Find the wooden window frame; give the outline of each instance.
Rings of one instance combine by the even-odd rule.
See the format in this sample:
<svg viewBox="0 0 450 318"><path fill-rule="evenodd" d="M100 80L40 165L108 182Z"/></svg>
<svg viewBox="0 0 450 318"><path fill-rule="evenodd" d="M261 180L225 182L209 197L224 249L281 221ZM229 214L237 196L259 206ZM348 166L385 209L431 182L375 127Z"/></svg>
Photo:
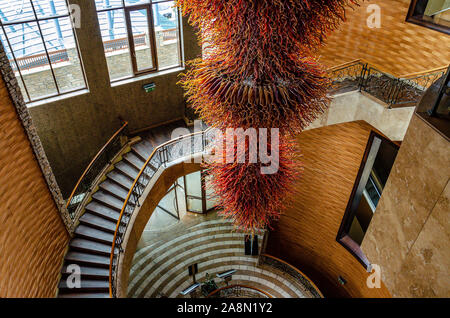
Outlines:
<svg viewBox="0 0 450 318"><path fill-rule="evenodd" d="M133 6L128 6L124 8L124 12L126 24L129 45L131 60L134 76L136 76L147 73L150 73L158 70L158 64L156 48L155 32L153 14L152 5L151 1L149 4L145 4ZM130 13L139 10L147 10L147 19L149 36L151 56L152 58L152 68L147 68L139 71L138 68L136 56L136 50L135 46L133 33Z"/></svg>
<svg viewBox="0 0 450 318"><path fill-rule="evenodd" d="M158 55L156 41L156 32L154 22L153 5L174 1L176 0L163 0L159 1L149 0L148 3L136 4L125 4L125 0L122 0L120 6L115 6L110 8L96 9L97 14L99 13L111 11L123 10L124 14L125 24L129 46L132 70L133 74L129 76L121 77L110 81L111 83L115 83L130 79L131 78L137 78L142 75L150 74L173 69L179 68L184 66L184 54L182 36L183 35L182 28L182 20L180 10L177 8L177 19L178 27L177 25L178 43L178 56L179 62L177 65L160 68L158 64ZM148 18L150 42L152 57L153 67L139 71L137 67L136 54L134 39L132 32L131 23L129 12L139 10L146 9Z"/></svg>
<svg viewBox="0 0 450 318"><path fill-rule="evenodd" d="M419 0L412 0L407 14L406 21L407 22L422 26L430 29L450 35L450 26L447 26L435 23L431 21L428 21L423 18L423 14L422 16L416 15L414 15L415 10Z"/></svg>

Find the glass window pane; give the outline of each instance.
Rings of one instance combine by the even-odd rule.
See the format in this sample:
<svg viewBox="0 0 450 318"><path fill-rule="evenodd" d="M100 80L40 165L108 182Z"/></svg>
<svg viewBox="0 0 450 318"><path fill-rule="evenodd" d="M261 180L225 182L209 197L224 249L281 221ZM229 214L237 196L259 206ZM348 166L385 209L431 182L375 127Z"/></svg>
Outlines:
<svg viewBox="0 0 450 318"><path fill-rule="evenodd" d="M110 79L114 80L125 77L128 77L132 75L131 57L130 53L125 20L124 11L125 10L120 9L97 13L104 46Z"/></svg>
<svg viewBox="0 0 450 318"><path fill-rule="evenodd" d="M10 42L29 94L32 100L48 96L57 94L57 90L54 81L39 30L36 22L32 22L13 26L14 32L9 27L8 37Z"/></svg>
<svg viewBox="0 0 450 318"><path fill-rule="evenodd" d="M201 182L201 172L195 172L185 176L185 191L187 207L185 208L190 212L203 213L202 193Z"/></svg>
<svg viewBox="0 0 450 318"><path fill-rule="evenodd" d="M162 69L181 65L180 48L180 38L178 20L178 10L174 6L174 1L166 1L168 2L157 3L153 4L155 30L156 38L156 44L159 68Z"/></svg>
<svg viewBox="0 0 450 318"><path fill-rule="evenodd" d="M28 102L28 97L24 88L24 86L19 74L18 69L14 61L12 56L11 51L7 43L6 38L4 34L2 29L0 27L0 39L5 50L5 52L9 60L11 66L15 74L17 81L18 81L21 92L25 101Z"/></svg>
<svg viewBox="0 0 450 318"><path fill-rule="evenodd" d="M122 0L95 0L96 8L98 10L106 9L111 8L118 8L122 7Z"/></svg>
<svg viewBox="0 0 450 318"><path fill-rule="evenodd" d="M147 9L143 9L139 10L129 11L133 38L134 42L135 55L137 67L137 71L141 71L153 68L152 54L151 50L149 28L148 13Z"/></svg>
<svg viewBox="0 0 450 318"><path fill-rule="evenodd" d="M125 6L131 6L135 5L146 4L150 3L150 0L125 0Z"/></svg>
<svg viewBox="0 0 450 318"><path fill-rule="evenodd" d="M61 93L67 92L82 88L85 88L85 84L81 65L69 16L65 18L62 18L39 21L46 46L48 51L59 89Z"/></svg>
<svg viewBox="0 0 450 318"><path fill-rule="evenodd" d="M218 204L218 199L215 194L213 186L211 182L213 176L206 173L204 175L205 180L205 184L206 204L206 209L209 210L217 206Z"/></svg>
<svg viewBox="0 0 450 318"><path fill-rule="evenodd" d="M29 0L9 0L7 1L0 1L0 18L3 23L14 22L28 20L35 20L34 14L32 10L31 4Z"/></svg>
<svg viewBox="0 0 450 318"><path fill-rule="evenodd" d="M68 10L67 5L65 0L33 0L34 7L36 11L36 13L39 19L49 17L57 16L62 15L66 15L68 14Z"/></svg>
<svg viewBox="0 0 450 318"><path fill-rule="evenodd" d="M175 191L171 191L159 202L158 207L165 209L166 211L171 213L174 215L178 215L178 208L175 193Z"/></svg>
<svg viewBox="0 0 450 318"><path fill-rule="evenodd" d="M29 102L29 99L27 94L22 80L18 72L15 72L16 78L18 82L19 87L22 94L23 98L26 103ZM12 65L13 69L17 69L13 60L11 67Z"/></svg>

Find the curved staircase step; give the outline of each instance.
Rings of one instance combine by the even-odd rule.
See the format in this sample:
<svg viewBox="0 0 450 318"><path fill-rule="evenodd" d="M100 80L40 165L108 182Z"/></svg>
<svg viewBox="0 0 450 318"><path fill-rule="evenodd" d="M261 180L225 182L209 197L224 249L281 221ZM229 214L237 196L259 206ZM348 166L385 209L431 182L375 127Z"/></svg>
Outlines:
<svg viewBox="0 0 450 318"><path fill-rule="evenodd" d="M128 162L129 163L139 170L144 166L145 162L144 160L143 160L137 155L132 151L130 152L129 152L124 156L123 157L124 161Z"/></svg>
<svg viewBox="0 0 450 318"><path fill-rule="evenodd" d="M81 279L80 282L80 288L71 288L67 285L67 281L65 280L61 280L58 287L59 287L60 293L64 293L66 291L71 291L92 292L109 292L109 280L95 280Z"/></svg>
<svg viewBox="0 0 450 318"><path fill-rule="evenodd" d="M96 255L82 252L70 251L66 254L66 264L70 264L73 263L82 265L95 266L101 267L110 269L109 268L110 262L110 258L106 256Z"/></svg>
<svg viewBox="0 0 450 318"><path fill-rule="evenodd" d="M119 218L120 214L121 213L108 207L100 203L93 201L88 204L85 209L90 212L99 216L105 218L114 222L117 222Z"/></svg>
<svg viewBox="0 0 450 318"><path fill-rule="evenodd" d="M132 150L137 154L139 158L145 162L149 157L152 153L153 149L153 147L150 143L146 142L141 142L132 146Z"/></svg>
<svg viewBox="0 0 450 318"><path fill-rule="evenodd" d="M114 170L107 174L107 178L111 180L128 191L132 186L133 182L133 180L127 176L122 174L117 171Z"/></svg>
<svg viewBox="0 0 450 318"><path fill-rule="evenodd" d="M71 249L88 253L109 256L111 251L111 246L90 240L85 239L81 238L75 238L71 240L70 245Z"/></svg>
<svg viewBox="0 0 450 318"><path fill-rule="evenodd" d="M121 161L115 165L115 169L116 169L122 173L134 180L138 176L140 169L139 170L134 167L134 166L127 163L123 161Z"/></svg>
<svg viewBox="0 0 450 318"><path fill-rule="evenodd" d="M114 196L119 199L124 200L126 199L128 192L127 190L113 182L107 179L106 181L102 182L99 186L99 188L108 193Z"/></svg>
<svg viewBox="0 0 450 318"><path fill-rule="evenodd" d="M102 243L110 244L112 243L114 238L114 234L110 233L100 230L84 225L80 225L75 229L75 234L76 236L85 238Z"/></svg>
<svg viewBox="0 0 450 318"><path fill-rule="evenodd" d="M116 223L102 217L100 217L90 213L84 213L81 217L80 219L80 223L89 226L105 231L112 233L114 233L116 229Z"/></svg>
<svg viewBox="0 0 450 318"><path fill-rule="evenodd" d="M82 265L80 266L81 276L83 278L98 279L103 280L108 279L109 281L109 269L97 267L87 266ZM73 272L67 272L67 267L65 264L62 269L62 274L65 278L66 277Z"/></svg>
<svg viewBox="0 0 450 318"><path fill-rule="evenodd" d="M122 208L124 203L124 200L122 200L118 199L110 194L101 190L96 192L92 195L92 199L105 205L116 210L121 211Z"/></svg>

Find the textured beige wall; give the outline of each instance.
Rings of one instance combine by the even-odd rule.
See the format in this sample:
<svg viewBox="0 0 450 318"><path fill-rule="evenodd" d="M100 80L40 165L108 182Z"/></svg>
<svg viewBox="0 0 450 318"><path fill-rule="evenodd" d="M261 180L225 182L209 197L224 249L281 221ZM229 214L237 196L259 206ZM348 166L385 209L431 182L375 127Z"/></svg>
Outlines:
<svg viewBox="0 0 450 318"><path fill-rule="evenodd" d="M450 186L449 182L450 172L450 142L418 117L414 115L373 218L361 247L371 262L381 266L383 280L394 297L450 297Z"/></svg>
<svg viewBox="0 0 450 318"><path fill-rule="evenodd" d="M450 36L420 26L405 22L411 0L367 0L361 1L361 6L347 12L347 22L343 23L339 29L328 37L327 43L319 52L321 62L329 66L333 66L356 59L362 58L381 67L395 75L402 75L426 70L450 64ZM370 29L367 25L366 21L370 14L366 11L369 5L378 5L381 9L381 28Z"/></svg>
<svg viewBox="0 0 450 318"><path fill-rule="evenodd" d="M280 258L294 265L311 278L326 297L391 297L384 284L381 289L371 289L367 287L366 280L369 274L360 262L344 247L336 241L336 237L363 157L371 131L373 127L362 121L333 125L305 131L300 134L297 139L301 155L300 159L304 166L303 176L296 181L296 191L292 206L288 207L283 211L279 221L273 222L267 244L267 253ZM342 286L338 280L340 275L348 282Z"/></svg>
<svg viewBox="0 0 450 318"><path fill-rule="evenodd" d="M68 235L57 208L49 190L24 129L17 115L2 78L0 76L0 297L53 297L56 293L57 283L64 252L68 242Z"/></svg>

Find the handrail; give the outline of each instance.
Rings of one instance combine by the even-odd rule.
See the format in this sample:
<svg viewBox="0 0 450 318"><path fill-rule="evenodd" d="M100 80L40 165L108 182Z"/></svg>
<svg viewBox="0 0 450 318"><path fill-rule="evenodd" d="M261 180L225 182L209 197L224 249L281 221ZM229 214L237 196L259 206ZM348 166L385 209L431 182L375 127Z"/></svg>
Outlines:
<svg viewBox="0 0 450 318"><path fill-rule="evenodd" d="M231 285L220 288L215 290L206 296L206 298L209 298L214 295L218 293L223 290L234 288L238 287L243 288L254 290L259 292L263 294L269 298L273 298L271 295L264 291L258 288L246 285L236 284L232 285Z"/></svg>
<svg viewBox="0 0 450 318"><path fill-rule="evenodd" d="M210 131L210 127L207 130L196 132L175 138L168 141L156 147L149 156L145 162L143 166L136 177L127 195L121 210L116 226L113 239L110 257L109 276L109 289L110 297L113 298L113 291L112 289L113 285L112 276L113 264L115 252L117 236L122 219L130 199L134 192L135 188L144 172L153 158L155 154L163 149L169 145L185 139L187 138L191 138L197 135L202 134L202 143L204 146L204 137L207 132Z"/></svg>
<svg viewBox="0 0 450 318"><path fill-rule="evenodd" d="M263 254L259 255L262 257L266 257L274 260L287 266L293 270L306 279L322 298L324 297L321 291L311 279L296 267L285 261L269 254Z"/></svg>
<svg viewBox="0 0 450 318"><path fill-rule="evenodd" d="M404 79L409 79L418 76L426 75L438 72L445 72L449 65L446 65L422 71L411 73L403 74L399 75L391 71L388 71L381 66L374 63L370 62L362 58L358 58L360 59L356 59L336 65L332 66L327 69L327 72L331 72L357 63L361 63L366 64L383 72L393 76L397 78Z"/></svg>
<svg viewBox="0 0 450 318"><path fill-rule="evenodd" d="M117 130L107 142L99 151L94 157L89 164L79 179L67 201L66 207L68 208L75 193L81 183L81 182L93 165L97 160L100 156L116 137L125 129L129 122L125 121L123 125Z"/></svg>
<svg viewBox="0 0 450 318"><path fill-rule="evenodd" d="M340 64L333 66L328 68L327 71L330 72L343 68L347 67L347 66L355 64L364 61L361 59L356 59L354 60Z"/></svg>
<svg viewBox="0 0 450 318"><path fill-rule="evenodd" d="M380 67L361 59L357 59L328 69L327 71L332 79L334 91L346 92L354 90L362 91L371 95L388 105L389 108L394 107L398 107L415 106L424 92L428 87L445 73L445 69L441 67L401 77L385 71Z"/></svg>
<svg viewBox="0 0 450 318"><path fill-rule="evenodd" d="M443 66L441 67L440 67L432 69L419 72L411 73L399 76L397 77L404 79L408 79L413 78L419 76L427 75L433 73L440 72L444 72L449 67L447 66Z"/></svg>

